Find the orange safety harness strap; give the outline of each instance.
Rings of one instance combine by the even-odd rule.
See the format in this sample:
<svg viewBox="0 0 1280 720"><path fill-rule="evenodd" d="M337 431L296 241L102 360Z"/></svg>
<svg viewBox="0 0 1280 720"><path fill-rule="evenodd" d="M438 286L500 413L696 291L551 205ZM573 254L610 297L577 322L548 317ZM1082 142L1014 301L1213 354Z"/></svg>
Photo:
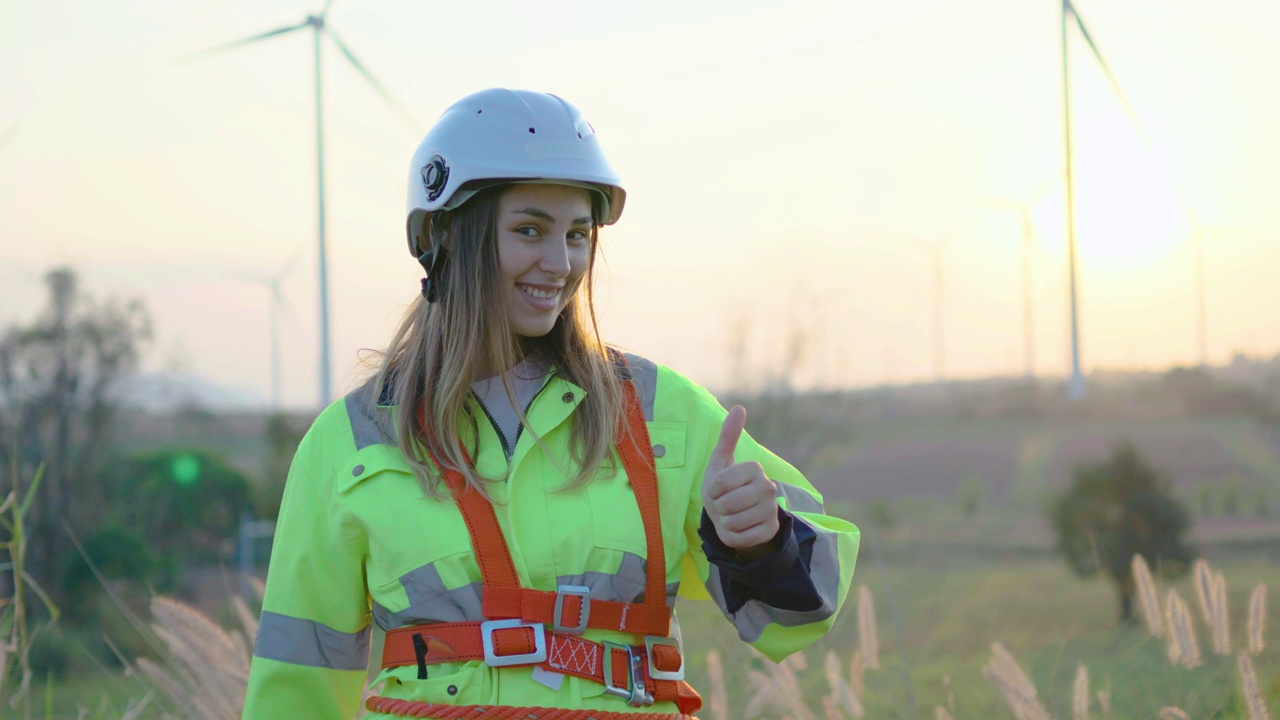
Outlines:
<svg viewBox="0 0 1280 720"><path fill-rule="evenodd" d="M369 711L406 717L425 718L436 720L698 720L694 716L682 713L646 713L538 707L494 706L457 706L396 699L374 696L367 700L366 707Z"/></svg>
<svg viewBox="0 0 1280 720"><path fill-rule="evenodd" d="M618 430L617 452L637 500L646 536L647 564L644 602L640 604L590 600L585 593L537 591L520 587L508 546L491 504L479 493L468 487L461 473L450 467L441 473L465 520L482 577L482 614L487 620L522 620L486 632L485 623L442 623L399 628L386 633L382 668L417 664L425 677L425 665L466 660L500 661L507 658L507 664L536 664L548 670L573 675L603 684L613 694L630 690L632 704L675 701L682 714L700 708L700 696L683 679L653 678L652 673L683 677L683 659L678 647L666 638L670 631L670 611L666 604L665 560L656 472L644 413L624 356L610 348L611 356L628 371L624 387L624 418ZM585 627L622 631L647 636L644 648L596 642L577 637ZM426 433L425 409L419 407L419 422ZM523 717L518 715L473 715L468 717ZM370 710L375 703L390 700L376 697L367 702ZM459 715L412 715L416 717L464 717ZM539 642L546 655L535 660ZM543 626L550 625L561 632L547 632ZM525 715L548 719L561 715Z"/></svg>
<svg viewBox="0 0 1280 720"><path fill-rule="evenodd" d="M637 678L635 667L646 669L650 666L649 650L653 652L652 665L660 672L671 672L679 669L683 660L677 647L666 644L633 647L619 644L595 642L578 636L547 632L537 625L521 624L488 631L491 651L487 654L483 639L486 634L480 622L456 622L395 629L386 634L383 653L383 667L411 666L423 661L427 664L522 657L534 654L541 639L545 644L545 660L534 664L548 671L575 676L617 689L631 688L636 679L642 679L642 690L658 702L680 702L683 682L652 679L645 671Z"/></svg>
<svg viewBox="0 0 1280 720"><path fill-rule="evenodd" d="M650 443L642 406L633 382L624 382L624 416L618 431L617 450L636 497L645 531L647 558L664 558L663 562L647 563L644 601L640 604L611 601L592 601L585 627L667 637L670 632L670 615L665 596L665 561L656 473L651 454L646 453ZM564 627L577 627L584 608L582 596L521 588L509 549L491 504L479 493L470 488L456 468L443 471L443 477L464 518L482 575L482 615L489 619L517 618ZM426 431L425 408L419 408L419 422ZM629 371L625 357L617 353L613 356ZM554 616L558 604L562 617Z"/></svg>

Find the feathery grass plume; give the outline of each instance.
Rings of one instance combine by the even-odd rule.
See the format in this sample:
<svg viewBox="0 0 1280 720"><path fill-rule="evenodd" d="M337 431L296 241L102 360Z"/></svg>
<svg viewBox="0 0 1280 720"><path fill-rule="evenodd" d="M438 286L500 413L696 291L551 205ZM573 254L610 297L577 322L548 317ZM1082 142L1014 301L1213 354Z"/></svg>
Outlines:
<svg viewBox="0 0 1280 720"><path fill-rule="evenodd" d="M935 720L953 720L952 716L946 709L941 706L935 706Z"/></svg>
<svg viewBox="0 0 1280 720"><path fill-rule="evenodd" d="M864 584L859 586L858 613L860 647L865 668L870 669L878 669L880 665L878 659L878 643L874 604L872 596L867 586Z"/></svg>
<svg viewBox="0 0 1280 720"><path fill-rule="evenodd" d="M1247 649L1250 654L1257 655L1261 653L1264 648L1264 635L1266 619L1267 589L1265 583L1260 582L1255 587L1250 596L1247 624Z"/></svg>
<svg viewBox="0 0 1280 720"><path fill-rule="evenodd" d="M748 673L749 686L757 690L748 702L743 714L747 719L759 717L767 709L772 708L777 700L776 696L775 681L771 676L752 669Z"/></svg>
<svg viewBox="0 0 1280 720"><path fill-rule="evenodd" d="M1180 664L1188 668L1194 668L1201 664L1199 648L1186 604L1175 590L1169 590L1166 603L1166 619L1168 626L1168 657L1171 665Z"/></svg>
<svg viewBox="0 0 1280 720"><path fill-rule="evenodd" d="M1214 621L1212 625L1214 645L1215 652L1221 655L1229 655L1231 651L1228 618L1229 610L1227 602L1224 576L1220 573L1216 573L1213 579L1214 605Z"/></svg>
<svg viewBox="0 0 1280 720"><path fill-rule="evenodd" d="M774 711L766 717L777 717L784 713L796 720L816 720L803 701L799 683L794 671L796 662L789 658L778 664L766 663L769 670L768 674L752 671L748 672L751 685L758 689L748 704L746 711L746 718L759 717L768 710Z"/></svg>
<svg viewBox="0 0 1280 720"><path fill-rule="evenodd" d="M830 696L837 707L842 709L842 714L846 714L854 719L858 720L864 716L865 711L860 700L855 694L849 683L842 677L839 659L835 651L828 651L824 664L824 670L829 687L831 691Z"/></svg>
<svg viewBox="0 0 1280 720"><path fill-rule="evenodd" d="M1238 669L1241 677L1242 692L1248 711L1249 720L1270 720L1270 716L1262 697L1250 658L1247 652L1240 652L1237 656Z"/></svg>
<svg viewBox="0 0 1280 720"><path fill-rule="evenodd" d="M708 697L707 712L712 720L729 720L723 668L719 653L715 650L710 650L707 655L708 677Z"/></svg>
<svg viewBox="0 0 1280 720"><path fill-rule="evenodd" d="M796 671L807 669L807 662L803 654L797 652L770 668L779 681L777 687L782 691L784 700L787 704L792 717L796 720L817 720L804 701L802 692Z"/></svg>
<svg viewBox="0 0 1280 720"><path fill-rule="evenodd" d="M956 714L956 705L955 698L949 673L943 675L943 683L946 690L948 701L948 706L952 714Z"/></svg>
<svg viewBox="0 0 1280 720"><path fill-rule="evenodd" d="M1102 710L1104 720L1111 720L1111 716L1110 691L1106 690L1100 690L1097 694L1100 709Z"/></svg>
<svg viewBox="0 0 1280 720"><path fill-rule="evenodd" d="M1073 689L1073 720L1089 720L1089 682L1087 669L1083 663L1079 663Z"/></svg>
<svg viewBox="0 0 1280 720"><path fill-rule="evenodd" d="M825 695L822 700L824 713L826 720L847 720L846 716L838 709L838 703L833 695Z"/></svg>
<svg viewBox="0 0 1280 720"><path fill-rule="evenodd" d="M983 676L992 682L1001 692L1018 720L1051 720L1051 716L1037 698L1036 689L1015 659L999 642L992 644L993 657L981 670Z"/></svg>
<svg viewBox="0 0 1280 720"><path fill-rule="evenodd" d="M239 717L247 683L250 658L245 642L228 633L192 607L168 598L158 597L152 600L151 608L154 619L152 629L164 646L168 672L144 659L138 661L139 668L164 693L199 720L226 720Z"/></svg>
<svg viewBox="0 0 1280 720"><path fill-rule="evenodd" d="M1214 587L1213 572L1205 559L1199 558L1194 562L1193 571L1197 597L1206 626L1213 628L1214 610L1213 606L1214 600Z"/></svg>
<svg viewBox="0 0 1280 720"><path fill-rule="evenodd" d="M1140 600L1143 616L1149 630L1154 637L1162 637L1164 629L1161 610L1155 585L1148 565L1143 557L1139 554L1135 554L1132 561L1132 571Z"/></svg>
<svg viewBox="0 0 1280 720"><path fill-rule="evenodd" d="M1191 720L1186 712L1176 707L1168 706L1160 709L1157 713L1159 720Z"/></svg>
<svg viewBox="0 0 1280 720"><path fill-rule="evenodd" d="M865 677L865 665L863 662L861 648L854 651L850 664L850 685L858 698L864 698L865 685L864 681Z"/></svg>

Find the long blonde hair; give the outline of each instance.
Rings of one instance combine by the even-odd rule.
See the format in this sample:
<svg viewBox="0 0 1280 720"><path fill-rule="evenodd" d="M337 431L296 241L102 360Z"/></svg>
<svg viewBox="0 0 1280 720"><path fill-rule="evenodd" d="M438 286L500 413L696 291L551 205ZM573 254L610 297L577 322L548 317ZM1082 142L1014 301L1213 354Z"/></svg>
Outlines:
<svg viewBox="0 0 1280 720"><path fill-rule="evenodd" d="M477 447L463 448L460 431L468 424L478 442L477 416L467 400L478 364L501 372L516 365L523 355L536 352L551 364L555 372L582 388L586 396L576 408L570 441L570 456L577 469L565 467L566 489L586 484L602 463L613 461L611 451L622 414L623 392L618 373L599 337L593 302L592 281L598 242L598 223L593 225L588 267L550 333L518 343L511 333L505 303L498 302L497 202L508 185L481 190L455 211L438 211L430 220L427 230L448 255L437 275L438 301L429 304L420 295L412 302L384 354L375 382L374 399L389 392L397 406L392 433L403 456L430 495L440 496L442 477L432 458L446 469L457 469L471 487L484 493L484 482L503 478L482 478L466 459L477 455ZM502 381L509 397L515 397L504 375ZM419 423L419 407L427 427Z"/></svg>

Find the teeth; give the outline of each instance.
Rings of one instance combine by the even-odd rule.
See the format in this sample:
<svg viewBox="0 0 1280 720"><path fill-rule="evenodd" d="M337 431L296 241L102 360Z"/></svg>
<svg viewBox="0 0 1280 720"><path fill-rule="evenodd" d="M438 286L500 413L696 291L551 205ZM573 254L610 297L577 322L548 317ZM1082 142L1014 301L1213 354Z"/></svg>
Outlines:
<svg viewBox="0 0 1280 720"><path fill-rule="evenodd" d="M543 299L549 299L555 297L558 293L560 289L544 290L535 288L525 285L521 285L521 290L536 298Z"/></svg>

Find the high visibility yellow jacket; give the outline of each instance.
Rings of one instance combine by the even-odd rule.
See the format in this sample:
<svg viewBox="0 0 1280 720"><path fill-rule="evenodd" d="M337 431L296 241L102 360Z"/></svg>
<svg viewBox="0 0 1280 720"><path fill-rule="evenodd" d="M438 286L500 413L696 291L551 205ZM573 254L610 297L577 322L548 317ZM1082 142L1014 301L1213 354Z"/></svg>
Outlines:
<svg viewBox="0 0 1280 720"><path fill-rule="evenodd" d="M372 623L384 630L425 623L481 620L481 576L461 514L451 499L429 499L386 433L396 408L367 385L322 411L300 445L288 477L275 536L260 626L255 645L243 717L258 720L292 718L349 720L357 711L368 663ZM744 434L736 447L736 461L756 460L779 486L778 503L805 534L804 560L817 599L804 609L774 607L709 562L698 532L703 517L700 490L704 472L727 413L709 392L668 368L627 355L649 426L657 470L668 596L707 597L717 603L743 639L775 661L814 642L830 628L850 586L860 534L851 523L823 514L821 497L795 469ZM582 489L558 492L570 469L568 449L572 417L585 391L553 373L525 412L532 433L522 432L509 462L497 433L477 407L479 439L463 434L468 446L477 441L476 466L485 477L509 477L489 488L522 587L554 591L561 585L588 586L594 599L639 603L644 593L646 540L638 508L623 471L604 468ZM455 704L521 705L640 712L676 712L673 702L632 709L597 684L567 675L555 690L534 678L533 667L489 668L482 660L431 666L428 679L419 680L415 666L382 670L377 693L387 697ZM587 639L635 644L638 639L624 633L588 629Z"/></svg>

